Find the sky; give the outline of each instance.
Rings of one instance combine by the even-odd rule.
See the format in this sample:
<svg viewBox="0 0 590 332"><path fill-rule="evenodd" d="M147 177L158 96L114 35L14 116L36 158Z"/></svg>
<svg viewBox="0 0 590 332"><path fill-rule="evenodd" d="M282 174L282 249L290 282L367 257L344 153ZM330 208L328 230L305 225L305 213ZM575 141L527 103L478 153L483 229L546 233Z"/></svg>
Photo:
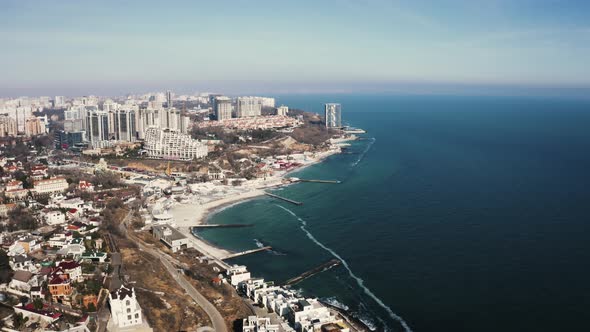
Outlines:
<svg viewBox="0 0 590 332"><path fill-rule="evenodd" d="M180 91L218 91L232 93L394 92L419 93L490 93L587 94L590 90L590 1L517 0L300 0L132 1L0 0L0 96L29 95L70 95L93 94L103 95L169 89Z"/></svg>

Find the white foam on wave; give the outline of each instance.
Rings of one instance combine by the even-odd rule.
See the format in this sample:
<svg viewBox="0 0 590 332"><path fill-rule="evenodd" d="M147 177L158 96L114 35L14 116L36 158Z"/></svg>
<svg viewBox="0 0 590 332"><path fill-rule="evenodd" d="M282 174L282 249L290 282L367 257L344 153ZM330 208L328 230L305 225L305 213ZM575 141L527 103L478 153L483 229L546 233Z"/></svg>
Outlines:
<svg viewBox="0 0 590 332"><path fill-rule="evenodd" d="M347 311L349 310L349 307L345 304L339 301L338 300L336 297L328 297L321 300L323 301L334 307L338 308L342 310Z"/></svg>
<svg viewBox="0 0 590 332"><path fill-rule="evenodd" d="M254 241L257 247L260 248L264 247L264 244L257 239L254 239Z"/></svg>
<svg viewBox="0 0 590 332"><path fill-rule="evenodd" d="M369 289L369 288L364 285L364 280L354 274L347 261L345 260L333 250L322 243L318 240L305 228L306 222L298 216L292 211L280 205L276 204L279 207L290 214L298 220L301 224L300 228L306 233L307 237L315 243L320 247L328 252L341 261L346 270L348 271L350 276L356 281L360 288L380 306L388 313L391 318L399 322L406 332L412 332L412 331L408 324L404 321L402 317L398 315Z"/></svg>
<svg viewBox="0 0 590 332"><path fill-rule="evenodd" d="M354 167L358 165L362 160L366 154L370 149L375 142L376 140L375 138L371 138L369 143L360 155L358 159L354 162L353 162L351 166Z"/></svg>

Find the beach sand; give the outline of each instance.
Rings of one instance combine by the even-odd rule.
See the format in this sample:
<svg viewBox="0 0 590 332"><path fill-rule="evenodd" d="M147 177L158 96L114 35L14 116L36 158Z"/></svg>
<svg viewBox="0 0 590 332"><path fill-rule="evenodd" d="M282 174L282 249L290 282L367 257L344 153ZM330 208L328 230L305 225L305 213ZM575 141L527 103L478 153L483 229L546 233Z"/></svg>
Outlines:
<svg viewBox="0 0 590 332"><path fill-rule="evenodd" d="M216 211L229 205L236 204L264 195L266 189L285 185L283 181L288 174L298 171L322 161L329 156L339 153L341 149L331 149L319 153L314 157L307 160L299 167L285 172L278 172L274 175L265 179L259 179L245 182L243 185L234 188L227 186L227 194L219 198L205 195L198 197L195 194L193 201L185 203L175 203L170 211L174 217L174 221L181 233L190 239L195 249L206 255L220 261L232 252L218 247L194 235L191 231L191 227L205 223L208 216Z"/></svg>

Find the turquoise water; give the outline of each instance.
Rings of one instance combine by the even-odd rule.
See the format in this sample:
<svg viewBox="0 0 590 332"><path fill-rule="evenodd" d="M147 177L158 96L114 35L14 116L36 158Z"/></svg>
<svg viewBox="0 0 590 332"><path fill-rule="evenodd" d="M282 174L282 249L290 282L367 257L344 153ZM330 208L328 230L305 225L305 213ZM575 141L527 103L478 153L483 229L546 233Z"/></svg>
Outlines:
<svg viewBox="0 0 590 332"><path fill-rule="evenodd" d="M306 293L339 301L348 307L350 312L375 326L379 330L412 331L524 331L587 330L586 309L590 307L589 267L590 249L589 205L590 189L590 105L589 101L526 98L354 96L284 96L278 102L312 111L320 111L322 102L342 102L344 121L369 131L362 140L355 141L347 153L330 157L325 162L306 169L295 175L304 178L343 180L339 185L301 183L277 190L280 195L304 202L300 207L267 198L255 199L221 211L209 219L216 223L253 223L256 227L206 230L200 234L208 240L234 250L254 249L258 244L271 245L275 251L235 259L233 263L246 264L255 275L280 282L335 257L341 258L346 264L308 279L296 286Z"/></svg>

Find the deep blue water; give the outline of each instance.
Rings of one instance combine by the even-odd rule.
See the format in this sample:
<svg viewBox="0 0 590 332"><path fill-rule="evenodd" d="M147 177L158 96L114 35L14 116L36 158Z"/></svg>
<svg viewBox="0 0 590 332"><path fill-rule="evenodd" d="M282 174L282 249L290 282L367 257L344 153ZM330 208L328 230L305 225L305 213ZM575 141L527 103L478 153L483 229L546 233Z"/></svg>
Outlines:
<svg viewBox="0 0 590 332"><path fill-rule="evenodd" d="M365 139L353 143L349 153L335 156L298 174L302 178L337 179L344 181L338 185L303 183L281 189L279 194L304 202L303 206L293 206L267 198L256 199L219 212L211 217L212 222L255 223L253 228L210 230L201 233L209 240L235 250L254 248L256 239L275 248L276 252L258 254L236 259L235 263L246 264L255 275L281 282L338 255L347 263L349 270L342 266L315 276L297 285L304 291L319 297L333 297L350 307L350 311L384 329L403 331L398 315L414 331L577 331L590 329L587 314L590 303L590 102L581 100L477 97L340 96L285 96L278 100L290 106L320 112L323 102L342 102L344 122L368 130Z"/></svg>

